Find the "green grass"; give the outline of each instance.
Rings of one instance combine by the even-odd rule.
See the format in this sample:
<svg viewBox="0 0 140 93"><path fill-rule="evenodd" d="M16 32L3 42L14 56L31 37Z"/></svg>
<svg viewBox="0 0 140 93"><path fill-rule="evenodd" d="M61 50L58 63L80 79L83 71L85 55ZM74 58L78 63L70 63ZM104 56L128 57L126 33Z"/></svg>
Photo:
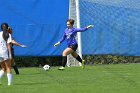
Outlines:
<svg viewBox="0 0 140 93"><path fill-rule="evenodd" d="M0 87L0 93L140 93L140 64L119 64L115 65L104 65L86 66L86 68L84 70L79 67L72 67L68 68L68 66L65 71L60 71L56 69L59 67L52 67L50 71L45 71L40 68L24 68L20 69L20 75L15 75L13 70L13 85L11 86L7 86L7 78L5 74L3 78L2 79L2 83L3 83Z"/></svg>

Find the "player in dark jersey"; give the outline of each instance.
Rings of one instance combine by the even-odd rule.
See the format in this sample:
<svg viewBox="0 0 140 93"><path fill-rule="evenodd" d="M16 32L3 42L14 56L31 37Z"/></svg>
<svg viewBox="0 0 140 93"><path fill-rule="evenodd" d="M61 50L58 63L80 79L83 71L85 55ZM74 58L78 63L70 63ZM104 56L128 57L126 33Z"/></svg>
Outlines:
<svg viewBox="0 0 140 93"><path fill-rule="evenodd" d="M65 68L65 67L67 60L67 55L69 55L70 54L80 62L82 63L82 68L84 68L84 60L81 59L81 58L76 52L78 46L75 36L76 38L77 32L82 32L88 30L88 29L93 27L93 25L90 25L86 27L82 28L75 28L73 27L74 23L74 20L73 19L69 19L68 21L67 19L67 28L65 29L64 34L61 40L54 45L55 46L56 46L60 45L66 38L68 47L63 51L62 58L62 67L59 68L59 70L64 70Z"/></svg>
<svg viewBox="0 0 140 93"><path fill-rule="evenodd" d="M12 54L11 65L13 67L16 74L19 75L19 71L17 66L14 60L14 55L15 57L14 53L14 50L13 45L19 46L24 48L25 47L27 46L20 44L18 42L17 43L13 37L12 38L11 49ZM11 35L12 36L12 30L9 26L8 28L8 31Z"/></svg>

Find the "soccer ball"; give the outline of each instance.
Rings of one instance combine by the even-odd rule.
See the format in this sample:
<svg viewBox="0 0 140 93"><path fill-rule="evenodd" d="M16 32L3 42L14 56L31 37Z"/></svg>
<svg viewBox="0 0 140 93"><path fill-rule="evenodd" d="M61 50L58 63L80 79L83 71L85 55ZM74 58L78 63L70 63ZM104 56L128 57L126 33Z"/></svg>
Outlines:
<svg viewBox="0 0 140 93"><path fill-rule="evenodd" d="M46 71L50 70L50 66L46 64L46 65L43 66L43 69Z"/></svg>

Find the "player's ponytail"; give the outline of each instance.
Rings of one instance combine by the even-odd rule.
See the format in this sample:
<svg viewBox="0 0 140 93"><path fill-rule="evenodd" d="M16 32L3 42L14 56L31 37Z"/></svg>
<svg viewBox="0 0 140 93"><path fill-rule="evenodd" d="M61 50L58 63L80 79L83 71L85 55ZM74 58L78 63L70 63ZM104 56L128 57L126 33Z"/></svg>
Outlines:
<svg viewBox="0 0 140 93"><path fill-rule="evenodd" d="M8 33L12 35L12 28L8 27Z"/></svg>

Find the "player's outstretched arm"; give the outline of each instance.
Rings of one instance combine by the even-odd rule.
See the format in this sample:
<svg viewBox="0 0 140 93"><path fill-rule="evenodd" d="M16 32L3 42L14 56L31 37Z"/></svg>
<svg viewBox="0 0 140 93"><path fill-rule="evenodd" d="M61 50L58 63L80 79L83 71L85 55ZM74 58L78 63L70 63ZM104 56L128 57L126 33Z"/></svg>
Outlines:
<svg viewBox="0 0 140 93"><path fill-rule="evenodd" d="M76 27L75 32L83 32L91 28L93 28L93 25L89 25L83 28L77 28Z"/></svg>
<svg viewBox="0 0 140 93"><path fill-rule="evenodd" d="M28 46L20 44L14 40L12 40L12 44L16 45L17 46L23 47L24 48Z"/></svg>
<svg viewBox="0 0 140 93"><path fill-rule="evenodd" d="M54 44L54 47L56 47L60 45L60 42L58 42Z"/></svg>
<svg viewBox="0 0 140 93"><path fill-rule="evenodd" d="M89 25L88 24L87 29L95 27L93 25Z"/></svg>
<svg viewBox="0 0 140 93"><path fill-rule="evenodd" d="M56 47L60 45L64 40L65 40L66 36L64 32L63 36L60 41L54 44L54 47Z"/></svg>
<svg viewBox="0 0 140 93"><path fill-rule="evenodd" d="M19 45L24 48L28 46L25 45Z"/></svg>

